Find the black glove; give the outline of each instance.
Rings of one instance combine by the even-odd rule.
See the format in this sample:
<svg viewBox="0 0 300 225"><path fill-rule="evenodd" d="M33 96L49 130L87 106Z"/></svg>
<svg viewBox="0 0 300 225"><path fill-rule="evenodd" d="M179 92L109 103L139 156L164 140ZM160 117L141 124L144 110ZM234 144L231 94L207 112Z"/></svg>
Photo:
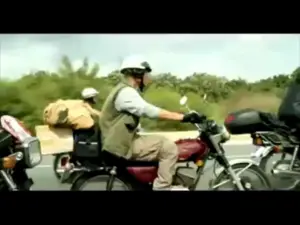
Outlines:
<svg viewBox="0 0 300 225"><path fill-rule="evenodd" d="M204 119L205 121L206 117L206 116L202 114L198 113L194 111L190 112L184 115L184 117L182 121L182 122L187 123L194 123L194 124L198 123L202 123Z"/></svg>

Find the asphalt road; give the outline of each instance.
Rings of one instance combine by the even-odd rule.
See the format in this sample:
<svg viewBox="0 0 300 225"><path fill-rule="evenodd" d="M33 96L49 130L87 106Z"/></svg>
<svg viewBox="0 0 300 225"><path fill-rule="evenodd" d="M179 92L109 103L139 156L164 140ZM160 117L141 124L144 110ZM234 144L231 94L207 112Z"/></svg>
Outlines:
<svg viewBox="0 0 300 225"><path fill-rule="evenodd" d="M53 156L44 156L41 164L36 168L28 171L29 174L33 179L35 183L32 190L69 190L71 184L62 184L58 181L54 175L52 166L53 160ZM255 151L255 147L251 145L228 145L224 147L229 158L249 158L251 153ZM209 181L213 176L213 168L212 170L213 161L209 161L205 167L205 171L203 176L202 176L198 186L196 190L207 190ZM191 171L187 171L188 174L193 175L193 170ZM272 179L271 179L274 185L279 185ZM103 183L99 189L103 191ZM97 186L100 185L98 181ZM187 173L184 170L183 173Z"/></svg>

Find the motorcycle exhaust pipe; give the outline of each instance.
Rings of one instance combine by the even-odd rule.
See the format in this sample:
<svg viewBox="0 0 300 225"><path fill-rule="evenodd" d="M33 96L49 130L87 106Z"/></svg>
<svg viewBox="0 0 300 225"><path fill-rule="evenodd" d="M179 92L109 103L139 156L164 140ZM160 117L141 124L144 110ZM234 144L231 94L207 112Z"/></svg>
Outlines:
<svg viewBox="0 0 300 225"><path fill-rule="evenodd" d="M73 167L75 168L72 168L68 170L64 169L66 168L57 169L55 170L59 173L63 173L66 172L66 171L70 173L77 172L89 172L90 170L90 169L82 167L76 168L78 167ZM103 170L106 168L102 167L98 167L100 168L97 168L97 170Z"/></svg>
<svg viewBox="0 0 300 225"><path fill-rule="evenodd" d="M273 174L279 177L284 178L293 178L299 180L300 180L300 172L298 172L290 170L273 169L272 169L271 172Z"/></svg>

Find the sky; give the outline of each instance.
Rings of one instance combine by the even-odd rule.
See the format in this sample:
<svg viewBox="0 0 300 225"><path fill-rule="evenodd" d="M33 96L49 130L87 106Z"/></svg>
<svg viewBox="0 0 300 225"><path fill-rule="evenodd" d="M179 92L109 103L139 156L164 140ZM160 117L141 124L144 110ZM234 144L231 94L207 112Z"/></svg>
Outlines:
<svg viewBox="0 0 300 225"><path fill-rule="evenodd" d="M131 55L141 55L149 62L153 69L153 73L165 73L169 72L182 78L197 72L223 76L229 79L241 78L254 81L278 74L290 74L300 63L300 35L292 34L26 34L0 34L0 78L17 78L26 73L42 69L55 71L58 67L62 55L68 55L75 67L79 67L84 57L88 57L89 61L99 63L100 67L100 75L106 75L110 72L119 68L122 58Z"/></svg>

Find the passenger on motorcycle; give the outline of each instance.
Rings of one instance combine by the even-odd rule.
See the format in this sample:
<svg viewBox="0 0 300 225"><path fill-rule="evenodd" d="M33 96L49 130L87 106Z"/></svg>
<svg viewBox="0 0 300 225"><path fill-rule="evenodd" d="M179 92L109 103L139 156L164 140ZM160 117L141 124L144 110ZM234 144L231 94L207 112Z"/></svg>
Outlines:
<svg viewBox="0 0 300 225"><path fill-rule="evenodd" d="M89 87L82 89L81 95L86 108L88 109L91 114L91 115L95 115L100 116L101 114L101 112L93 108L93 106L97 103L97 99L96 99L99 93L96 89Z"/></svg>
<svg viewBox="0 0 300 225"><path fill-rule="evenodd" d="M46 106L43 115L45 123L51 126L66 127L71 127L75 130L80 129L89 129L93 127L95 123L93 116L95 116L97 120L100 115L100 112L96 110L92 107L96 102L96 96L100 93L93 88L84 88L81 93L82 99L68 99L66 100L60 99Z"/></svg>
<svg viewBox="0 0 300 225"><path fill-rule="evenodd" d="M145 101L141 96L139 92L143 92L145 87L151 82L150 73L152 70L149 63L138 57L128 57L123 62L120 71L124 77L123 81L113 88L103 105L100 120L100 126L102 135L103 149L113 154L129 159L145 161L159 160L158 175L153 184L153 190L189 190L181 186L172 186L173 175L175 174L175 167L178 157L178 150L176 144L170 140L162 136L152 135L145 135L141 136L137 134L137 129L140 117L146 117L154 119L164 119L185 122L191 122L200 123L205 117L194 112L185 115L180 113L168 111L157 107Z"/></svg>

